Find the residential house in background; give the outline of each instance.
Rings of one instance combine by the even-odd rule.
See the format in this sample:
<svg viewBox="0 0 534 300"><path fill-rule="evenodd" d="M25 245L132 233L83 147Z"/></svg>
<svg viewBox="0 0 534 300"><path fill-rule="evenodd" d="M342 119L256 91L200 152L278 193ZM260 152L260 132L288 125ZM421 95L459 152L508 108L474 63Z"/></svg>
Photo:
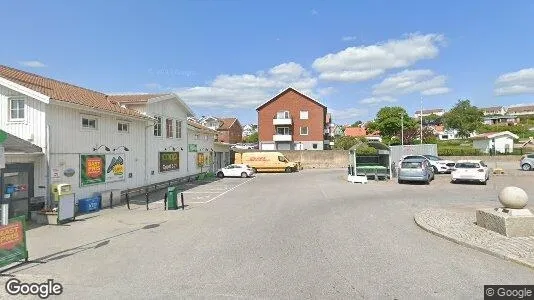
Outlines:
<svg viewBox="0 0 534 300"><path fill-rule="evenodd" d="M446 129L444 126L440 125L436 125L434 126L430 126L432 129L436 137L440 140L449 140L458 139L458 131L453 129Z"/></svg>
<svg viewBox="0 0 534 300"><path fill-rule="evenodd" d="M484 114L484 116L501 116L506 114L507 112L507 111L506 107L502 106L491 106L493 107L488 107L480 108L480 110L482 110Z"/></svg>
<svg viewBox="0 0 534 300"><path fill-rule="evenodd" d="M507 109L507 114L515 116L534 115L534 105L526 105L524 106L512 106Z"/></svg>
<svg viewBox="0 0 534 300"><path fill-rule="evenodd" d="M365 138L370 141L375 141L382 142L382 139L379 132L374 132L370 134L366 133L366 128L362 127L350 127L350 126L345 128L344 133L345 136L357 137L361 137Z"/></svg>
<svg viewBox="0 0 534 300"><path fill-rule="evenodd" d="M329 131L327 121L327 107L319 102L305 95L290 87L257 108L258 118L259 148L262 150L321 150L330 148Z"/></svg>
<svg viewBox="0 0 534 300"><path fill-rule="evenodd" d="M488 115L484 117L484 124L489 125L504 124L515 125L519 123L520 123L520 119L518 117L510 115Z"/></svg>
<svg viewBox="0 0 534 300"><path fill-rule="evenodd" d="M518 136L508 131L502 132L493 132L477 135L470 138L473 140L473 148L478 149L484 153L490 153L490 151L500 153L509 153L513 152L514 140L519 138Z"/></svg>
<svg viewBox="0 0 534 300"><path fill-rule="evenodd" d="M415 111L414 118L419 118L429 116L433 114L438 116L442 116L445 114L445 110L443 109L430 109L426 110L419 110Z"/></svg>
<svg viewBox="0 0 534 300"><path fill-rule="evenodd" d="M198 123L209 128L218 132L217 141L232 144L241 143L243 139L243 128L237 118L222 118L210 116L208 117L203 116L203 117L195 121Z"/></svg>

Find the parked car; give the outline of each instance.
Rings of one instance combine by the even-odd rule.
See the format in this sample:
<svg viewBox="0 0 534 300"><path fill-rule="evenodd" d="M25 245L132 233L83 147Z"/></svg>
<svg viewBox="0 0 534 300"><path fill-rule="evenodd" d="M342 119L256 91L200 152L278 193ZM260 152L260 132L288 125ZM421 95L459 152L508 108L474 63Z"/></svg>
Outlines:
<svg viewBox="0 0 534 300"><path fill-rule="evenodd" d="M528 153L524 155L523 155L520 160L520 168L525 171L529 171L534 170L534 153Z"/></svg>
<svg viewBox="0 0 534 300"><path fill-rule="evenodd" d="M240 177L245 178L250 177L255 173L253 169L249 166L244 164L232 164L220 169L217 171L216 176L220 178L227 177Z"/></svg>
<svg viewBox="0 0 534 300"><path fill-rule="evenodd" d="M478 182L483 184L487 184L490 176L490 171L487 165L483 161L479 160L459 160L456 164L452 172L452 177L451 182L455 183L463 181L470 182Z"/></svg>
<svg viewBox="0 0 534 300"><path fill-rule="evenodd" d="M398 176L398 183L400 184L413 181L423 182L428 185L434 178L433 168L430 163L428 159L424 158L407 158L402 160L400 164Z"/></svg>
<svg viewBox="0 0 534 300"><path fill-rule="evenodd" d="M455 162L450 160L446 160L434 155L406 155L401 158L399 165L405 159L420 159L425 158L423 159L428 159L432 167L435 174L444 173L451 173L451 171L455 164Z"/></svg>

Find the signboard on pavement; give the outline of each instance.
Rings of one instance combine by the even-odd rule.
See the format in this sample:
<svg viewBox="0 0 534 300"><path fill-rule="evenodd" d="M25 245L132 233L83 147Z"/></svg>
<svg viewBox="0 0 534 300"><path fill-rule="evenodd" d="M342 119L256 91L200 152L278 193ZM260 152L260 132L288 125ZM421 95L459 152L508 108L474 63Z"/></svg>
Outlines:
<svg viewBox="0 0 534 300"><path fill-rule="evenodd" d="M0 226L0 268L19 261L28 259L28 252L26 246L26 240L25 233L26 227L25 220L26 216L21 216L10 219L8 224L4 226Z"/></svg>

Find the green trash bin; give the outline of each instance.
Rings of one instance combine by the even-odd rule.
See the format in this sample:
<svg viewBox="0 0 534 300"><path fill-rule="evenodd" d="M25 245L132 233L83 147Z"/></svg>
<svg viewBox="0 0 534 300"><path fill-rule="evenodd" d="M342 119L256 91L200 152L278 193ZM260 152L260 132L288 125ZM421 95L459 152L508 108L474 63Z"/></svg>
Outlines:
<svg viewBox="0 0 534 300"><path fill-rule="evenodd" d="M167 196L167 209L170 210L174 210L178 209L177 202L177 194L176 187L168 187Z"/></svg>

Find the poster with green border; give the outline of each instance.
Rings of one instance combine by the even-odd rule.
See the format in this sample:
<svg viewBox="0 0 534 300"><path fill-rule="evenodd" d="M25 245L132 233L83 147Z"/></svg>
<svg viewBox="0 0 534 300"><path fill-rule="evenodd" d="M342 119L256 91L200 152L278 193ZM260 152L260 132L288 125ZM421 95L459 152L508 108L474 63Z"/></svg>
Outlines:
<svg viewBox="0 0 534 300"><path fill-rule="evenodd" d="M191 152L195 152L199 151L197 149L197 144L188 144L188 151Z"/></svg>
<svg viewBox="0 0 534 300"><path fill-rule="evenodd" d="M105 165L105 155L80 155L80 186L86 186L96 184L104 183L106 178Z"/></svg>
<svg viewBox="0 0 534 300"><path fill-rule="evenodd" d="M25 234L27 229L26 226L26 216L20 216L9 219L8 225L0 226L0 267L2 267L17 262L28 259L28 253L26 243L26 238Z"/></svg>

